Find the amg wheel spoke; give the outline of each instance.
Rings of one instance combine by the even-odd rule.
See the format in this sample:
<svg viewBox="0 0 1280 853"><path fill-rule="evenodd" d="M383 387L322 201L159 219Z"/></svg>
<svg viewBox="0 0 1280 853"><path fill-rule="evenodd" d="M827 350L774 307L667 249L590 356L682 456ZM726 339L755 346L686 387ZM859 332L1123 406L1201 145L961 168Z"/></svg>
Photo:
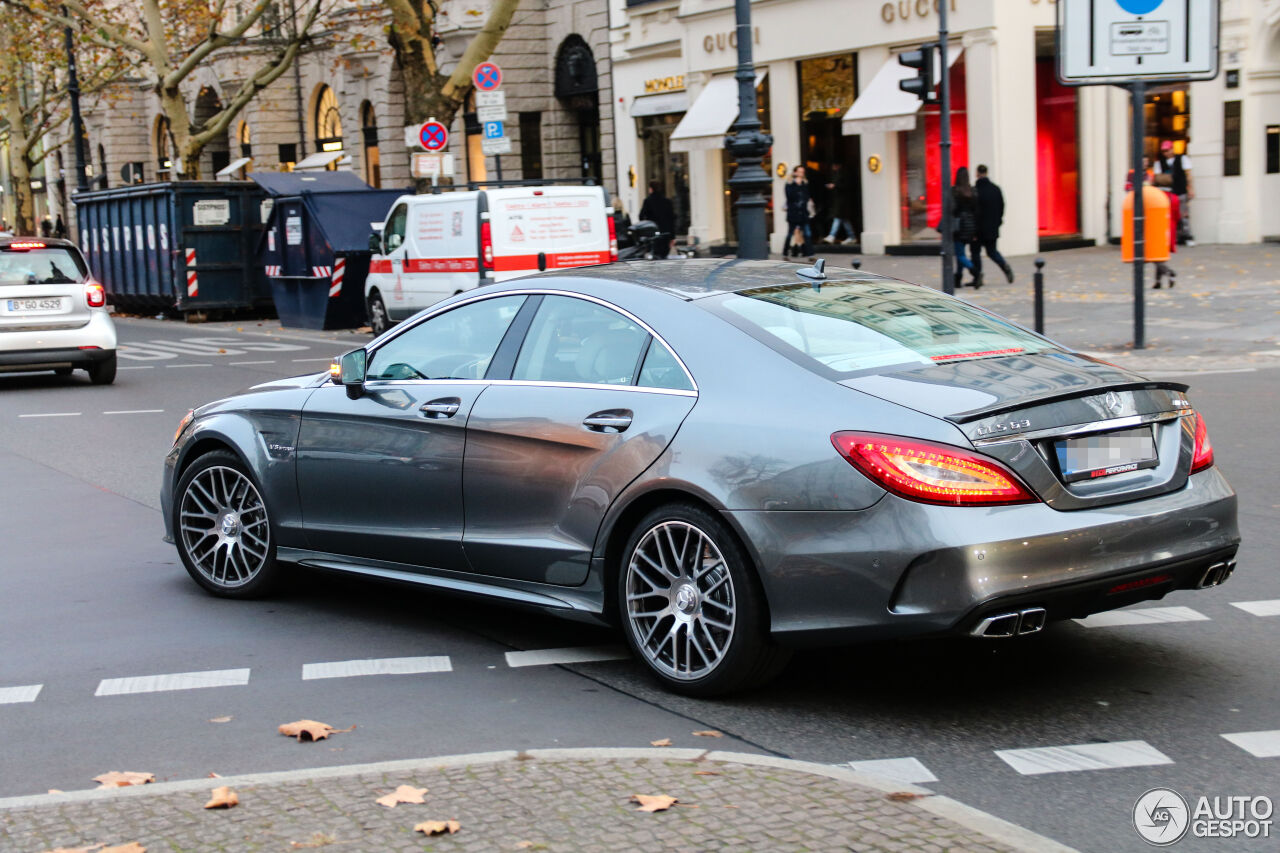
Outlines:
<svg viewBox="0 0 1280 853"><path fill-rule="evenodd" d="M267 563L271 545L268 513L260 495L250 478L236 468L219 465L204 469L190 480L183 495L177 520L182 545L192 566L212 584L227 588L239 587L254 579Z"/></svg>

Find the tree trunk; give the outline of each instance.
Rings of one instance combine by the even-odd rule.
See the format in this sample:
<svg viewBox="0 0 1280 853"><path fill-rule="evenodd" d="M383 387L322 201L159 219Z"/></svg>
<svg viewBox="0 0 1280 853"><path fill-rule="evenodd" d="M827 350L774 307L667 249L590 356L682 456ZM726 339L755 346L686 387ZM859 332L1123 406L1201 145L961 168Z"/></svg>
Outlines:
<svg viewBox="0 0 1280 853"><path fill-rule="evenodd" d="M9 170L13 195L14 214L13 233L20 236L31 236L37 233L33 193L31 187L31 166L26 152L28 144L20 103L17 97L4 98L5 116L9 124L9 142L8 146ZM8 61L14 62L13 53L7 53Z"/></svg>
<svg viewBox="0 0 1280 853"><path fill-rule="evenodd" d="M190 120L187 114L185 100L182 94L176 87L167 90L157 86L157 92L163 112L168 120L171 148L169 155L172 165L170 180L198 180L200 176L200 156L203 146L194 144L192 136Z"/></svg>

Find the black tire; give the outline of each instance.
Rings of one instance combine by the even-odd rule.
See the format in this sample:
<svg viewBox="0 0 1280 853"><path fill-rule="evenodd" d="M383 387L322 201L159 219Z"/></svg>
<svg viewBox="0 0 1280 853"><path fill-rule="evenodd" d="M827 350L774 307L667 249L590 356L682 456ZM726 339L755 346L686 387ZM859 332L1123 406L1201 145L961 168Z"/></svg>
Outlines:
<svg viewBox="0 0 1280 853"><path fill-rule="evenodd" d="M713 512L695 504L673 503L652 510L638 524L625 545L617 572L617 603L621 627L632 652L667 690L687 695L705 697L721 695L767 682L784 667L791 654L771 640L765 599L751 558L729 526ZM637 551L643 544L649 555L658 535L675 537L663 539L675 562L690 569L701 566L698 576L674 578L657 574ZM727 634L701 620L713 613L732 627ZM679 674L681 660L678 622L684 618L685 674ZM703 538L695 541L699 556L686 558L686 549L691 541L689 530ZM646 622L647 607L665 606L669 613ZM654 651L652 638L670 635L670 656L664 655L665 643ZM659 591L645 572L669 587ZM682 597L679 586L693 587L694 592ZM708 653L717 655L714 665L709 665ZM714 642L726 639L722 651ZM647 630L650 638L640 635Z"/></svg>
<svg viewBox="0 0 1280 853"><path fill-rule="evenodd" d="M276 536L261 488L253 474L233 452L218 450L201 455L184 471L174 491L171 520L175 543L184 566L194 581L213 596L245 600L260 597L272 592L284 576L283 568L276 558ZM219 520L235 510L237 493L249 497L249 491L230 490L231 497L223 502L215 487L201 492L191 485L199 479L202 486L214 478L236 481L228 472L234 472L252 487L253 495L261 505L261 512L236 511L235 535L248 545L225 546L221 543L213 546L212 571L206 554L200 548L210 546L206 539L197 539L198 533L189 533L183 528L184 511L194 508L211 510L209 534L226 541L217 531L226 532ZM241 547L239 557L251 556L248 546L262 553L260 564L243 579L239 576L245 563L238 564L232 555L236 547ZM227 551L223 561L223 582L218 581L218 551ZM250 543L247 532L255 529L255 541ZM240 499L241 507L252 500ZM230 578L230 571L238 573L235 579ZM198 524L203 519L196 517L192 524ZM256 544L259 539L265 541L264 546Z"/></svg>
<svg viewBox="0 0 1280 853"><path fill-rule="evenodd" d="M117 357L115 353L111 353L107 359L93 363L86 368L92 385L109 385L114 382L117 372Z"/></svg>
<svg viewBox="0 0 1280 853"><path fill-rule="evenodd" d="M367 312L371 331L377 336L389 329L391 324L385 303L381 296L379 291L375 289L370 294L367 300Z"/></svg>

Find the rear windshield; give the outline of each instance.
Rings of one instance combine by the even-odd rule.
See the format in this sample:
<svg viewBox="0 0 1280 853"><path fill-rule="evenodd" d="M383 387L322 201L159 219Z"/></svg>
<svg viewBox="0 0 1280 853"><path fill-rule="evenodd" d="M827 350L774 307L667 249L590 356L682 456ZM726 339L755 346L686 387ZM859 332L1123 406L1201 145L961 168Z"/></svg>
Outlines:
<svg viewBox="0 0 1280 853"><path fill-rule="evenodd" d="M77 283L87 279L87 271L78 253L63 247L47 248L14 251L7 249L0 250L0 284L42 284Z"/></svg>
<svg viewBox="0 0 1280 853"><path fill-rule="evenodd" d="M712 310L782 353L818 372L843 378L862 373L883 373L926 365L1056 350L1053 344L996 317L926 288L898 282L828 282L816 287L807 283L754 289L730 294L715 301Z"/></svg>

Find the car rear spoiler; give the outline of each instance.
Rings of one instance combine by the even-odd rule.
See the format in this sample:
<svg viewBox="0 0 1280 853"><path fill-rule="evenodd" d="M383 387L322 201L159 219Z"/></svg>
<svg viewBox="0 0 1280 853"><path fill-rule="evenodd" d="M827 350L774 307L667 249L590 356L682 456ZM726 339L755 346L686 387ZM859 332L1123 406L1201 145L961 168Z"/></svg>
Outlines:
<svg viewBox="0 0 1280 853"><path fill-rule="evenodd" d="M1161 389L1185 393L1189 388L1188 384L1166 381L1142 381L1110 383L1103 385L1033 395L980 408L945 416L946 420L960 425L987 417L1047 403L1096 395L1110 391L1133 391Z"/></svg>

